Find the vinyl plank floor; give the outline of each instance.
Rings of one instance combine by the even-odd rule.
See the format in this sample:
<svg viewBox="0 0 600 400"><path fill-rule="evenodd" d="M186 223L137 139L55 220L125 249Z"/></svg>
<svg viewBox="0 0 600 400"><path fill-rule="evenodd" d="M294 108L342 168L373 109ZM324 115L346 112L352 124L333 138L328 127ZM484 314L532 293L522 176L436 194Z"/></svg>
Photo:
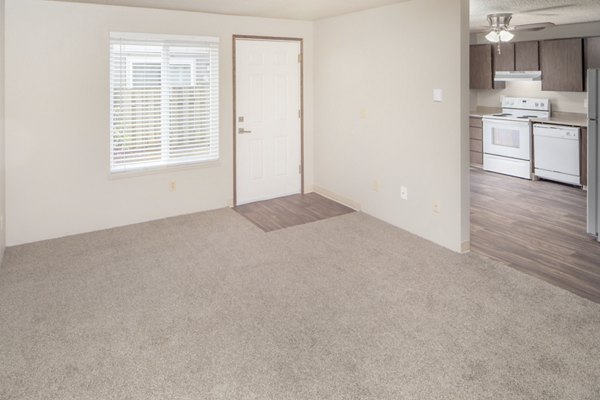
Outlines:
<svg viewBox="0 0 600 400"><path fill-rule="evenodd" d="M354 212L354 210L346 206L324 197L316 193L309 193L303 195L299 194L237 206L234 209L264 231L267 232L321 220Z"/></svg>
<svg viewBox="0 0 600 400"><path fill-rule="evenodd" d="M512 267L596 302L600 303L600 243L586 233L586 192L577 188L548 181L531 181L487 172L473 168L471 172L471 247L473 251L504 262Z"/></svg>

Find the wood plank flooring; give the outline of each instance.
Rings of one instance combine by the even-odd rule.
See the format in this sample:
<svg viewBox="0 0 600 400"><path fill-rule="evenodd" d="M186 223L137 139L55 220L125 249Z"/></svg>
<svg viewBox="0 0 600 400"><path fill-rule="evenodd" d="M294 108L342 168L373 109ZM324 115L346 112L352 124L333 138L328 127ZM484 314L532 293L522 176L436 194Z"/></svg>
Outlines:
<svg viewBox="0 0 600 400"><path fill-rule="evenodd" d="M294 195L238 206L233 209L239 213L263 230L267 232L325 219L354 212L354 210L348 207L326 198L316 193L309 193L304 195Z"/></svg>
<svg viewBox="0 0 600 400"><path fill-rule="evenodd" d="M471 250L502 261L513 267L596 302L600 303L600 243L586 234L586 191L569 186L545 181L530 181L487 172L472 167L471 172Z"/></svg>

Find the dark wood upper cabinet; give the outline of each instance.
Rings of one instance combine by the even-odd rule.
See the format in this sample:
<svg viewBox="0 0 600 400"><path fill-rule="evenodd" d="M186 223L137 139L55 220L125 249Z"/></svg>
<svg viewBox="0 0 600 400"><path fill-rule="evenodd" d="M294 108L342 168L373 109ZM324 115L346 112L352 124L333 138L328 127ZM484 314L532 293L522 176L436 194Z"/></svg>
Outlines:
<svg viewBox="0 0 600 400"><path fill-rule="evenodd" d="M495 73L495 59L494 50L491 45L485 44L479 45L470 45L470 89L492 89L505 87L504 82L494 82L493 78Z"/></svg>
<svg viewBox="0 0 600 400"><path fill-rule="evenodd" d="M497 45L483 44L470 46L470 89L500 89L505 87L505 82L494 82L495 71L542 71L542 91L557 91L580 92L585 91L586 85L587 68L600 68L600 36L597 37L547 40L539 42L533 41L506 43L501 44L500 54L498 54Z"/></svg>
<svg viewBox="0 0 600 400"><path fill-rule="evenodd" d="M535 71L539 70L539 42L535 41L530 42L502 43L500 49L500 55L497 51L497 45L493 45L495 62L495 71Z"/></svg>
<svg viewBox="0 0 600 400"><path fill-rule="evenodd" d="M586 57L585 68L586 70L590 68L600 68L600 37L591 37L585 39L585 59Z"/></svg>
<svg viewBox="0 0 600 400"><path fill-rule="evenodd" d="M474 45L470 46L470 89L493 89L492 55L489 45Z"/></svg>
<svg viewBox="0 0 600 400"><path fill-rule="evenodd" d="M514 44L515 62L515 71L540 71L539 54L539 41L528 41L526 42L517 42Z"/></svg>
<svg viewBox="0 0 600 400"><path fill-rule="evenodd" d="M495 62L495 71L515 71L515 47L514 43L505 43L500 44L500 54L498 54L498 49L497 45L493 45L494 56Z"/></svg>
<svg viewBox="0 0 600 400"><path fill-rule="evenodd" d="M581 92L584 90L583 67L583 39L578 38L574 39L546 40L540 42L540 60L542 75L542 90L547 91L558 91Z"/></svg>

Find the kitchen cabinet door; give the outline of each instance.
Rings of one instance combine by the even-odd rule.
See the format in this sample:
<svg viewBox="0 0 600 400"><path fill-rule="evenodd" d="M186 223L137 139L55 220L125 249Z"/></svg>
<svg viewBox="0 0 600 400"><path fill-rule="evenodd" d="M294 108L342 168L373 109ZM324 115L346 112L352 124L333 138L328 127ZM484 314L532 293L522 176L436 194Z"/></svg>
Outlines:
<svg viewBox="0 0 600 400"><path fill-rule="evenodd" d="M481 128L482 128L482 117L470 116L470 120L469 125L470 127Z"/></svg>
<svg viewBox="0 0 600 400"><path fill-rule="evenodd" d="M470 45L470 89L487 89L504 88L505 86L504 82L494 82L493 78L495 73L494 66L495 66L494 51L491 45L487 44L480 45Z"/></svg>
<svg viewBox="0 0 600 400"><path fill-rule="evenodd" d="M470 46L470 89L493 89L492 55L490 45L483 45L474 45Z"/></svg>
<svg viewBox="0 0 600 400"><path fill-rule="evenodd" d="M481 167L483 163L483 151L482 138L483 138L482 131L482 117L475 117L471 116L470 119L470 161L471 165Z"/></svg>
<svg viewBox="0 0 600 400"><path fill-rule="evenodd" d="M471 125L470 129L469 134L470 132L470 138L473 139L480 140L480 142L483 138L483 132L482 128L472 127ZM481 151L483 150L478 150Z"/></svg>
<svg viewBox="0 0 600 400"><path fill-rule="evenodd" d="M540 42L540 58L542 74L542 90L547 91L557 91L580 92L584 91L583 66L583 41L580 37L575 39L544 40Z"/></svg>
<svg viewBox="0 0 600 400"><path fill-rule="evenodd" d="M500 54L498 54L498 49L497 45L493 45L494 56L495 64L495 71L515 71L515 47L514 43L502 43L500 46Z"/></svg>
<svg viewBox="0 0 600 400"><path fill-rule="evenodd" d="M588 139L587 128L581 128L580 152L580 161L581 165L580 170L580 182L582 186L587 186L588 162L587 159L587 145Z"/></svg>
<svg viewBox="0 0 600 400"><path fill-rule="evenodd" d="M586 66L586 70L590 68L600 68L600 37L585 38L585 52Z"/></svg>
<svg viewBox="0 0 600 400"><path fill-rule="evenodd" d="M529 41L527 42L517 42L514 44L515 48L515 71L537 71L540 69L539 60L539 41Z"/></svg>

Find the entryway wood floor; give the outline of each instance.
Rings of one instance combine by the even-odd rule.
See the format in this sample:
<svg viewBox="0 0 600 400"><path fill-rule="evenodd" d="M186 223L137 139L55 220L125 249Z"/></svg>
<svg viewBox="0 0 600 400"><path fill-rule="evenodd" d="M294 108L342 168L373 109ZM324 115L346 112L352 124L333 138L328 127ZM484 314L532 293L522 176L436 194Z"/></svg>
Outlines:
<svg viewBox="0 0 600 400"><path fill-rule="evenodd" d="M586 192L578 188L546 181L530 181L487 172L472 167L471 172L471 250L499 260L521 271L535 276L600 304L600 243L586 234Z"/></svg>
<svg viewBox="0 0 600 400"><path fill-rule="evenodd" d="M243 205L235 207L234 209L264 231L267 232L325 219L350 213L355 211L353 209L326 198L316 193L310 193L303 195L299 194L258 202Z"/></svg>

